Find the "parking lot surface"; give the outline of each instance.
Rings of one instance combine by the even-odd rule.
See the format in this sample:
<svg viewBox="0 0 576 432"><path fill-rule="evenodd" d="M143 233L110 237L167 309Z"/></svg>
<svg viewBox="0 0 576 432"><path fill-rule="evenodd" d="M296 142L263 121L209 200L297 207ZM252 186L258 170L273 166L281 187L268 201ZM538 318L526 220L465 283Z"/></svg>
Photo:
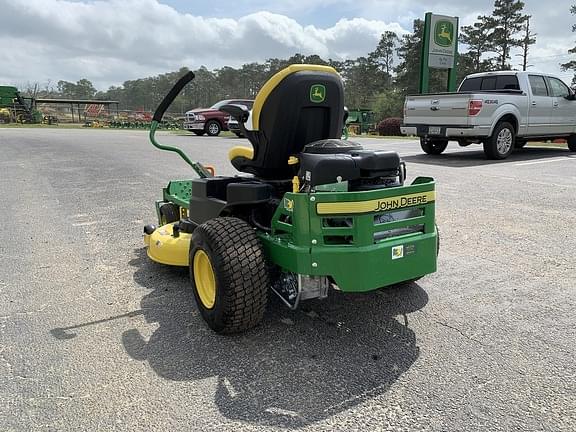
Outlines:
<svg viewBox="0 0 576 432"><path fill-rule="evenodd" d="M0 431L107 431L274 430L297 429L316 431L573 431L576 423L576 282L576 238L574 229L576 205L576 155L556 148L526 148L502 162L486 161L479 145L461 149L452 143L442 156L423 155L416 140L357 139L368 148L396 150L406 160L409 180L423 174L437 180L437 220L442 237L438 272L404 288L395 287L364 295L333 293L326 301L310 301L294 313L272 298L263 323L254 330L239 336L218 336L208 330L195 309L186 271L150 263L142 247L142 225L155 221L153 202L170 179L189 178L193 173L177 155L153 149L144 131L29 129L0 129L0 270ZM234 174L226 156L229 147L247 142L241 139L180 136L161 132L160 142L179 145L194 159L215 165L218 174Z"/></svg>

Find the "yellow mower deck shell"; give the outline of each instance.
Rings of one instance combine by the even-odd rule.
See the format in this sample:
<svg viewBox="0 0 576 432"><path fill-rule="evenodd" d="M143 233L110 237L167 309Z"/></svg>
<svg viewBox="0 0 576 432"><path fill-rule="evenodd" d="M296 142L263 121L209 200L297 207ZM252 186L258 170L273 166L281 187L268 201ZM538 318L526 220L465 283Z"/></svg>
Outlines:
<svg viewBox="0 0 576 432"><path fill-rule="evenodd" d="M189 262L189 247L191 239L191 234L180 232L179 237L173 237L173 224L168 224L158 228L150 235L144 234L144 240L147 250L147 255L154 261L163 264L175 266L188 266Z"/></svg>

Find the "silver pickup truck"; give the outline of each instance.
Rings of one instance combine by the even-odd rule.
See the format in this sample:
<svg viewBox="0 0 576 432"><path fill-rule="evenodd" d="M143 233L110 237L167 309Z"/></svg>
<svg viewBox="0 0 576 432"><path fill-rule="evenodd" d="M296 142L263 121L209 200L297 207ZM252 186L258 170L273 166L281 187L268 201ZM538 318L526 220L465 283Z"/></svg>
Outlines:
<svg viewBox="0 0 576 432"><path fill-rule="evenodd" d="M569 150L576 151L576 97L573 91L560 79L550 75L530 72L500 71L467 75L456 93L443 93L406 96L404 108L404 122L401 128L402 134L419 136L422 149L426 154L441 154L446 148L450 139L456 141L462 146L482 143L488 159L503 159L509 156L515 148L522 148L528 140L547 140L560 138L567 139Z"/></svg>

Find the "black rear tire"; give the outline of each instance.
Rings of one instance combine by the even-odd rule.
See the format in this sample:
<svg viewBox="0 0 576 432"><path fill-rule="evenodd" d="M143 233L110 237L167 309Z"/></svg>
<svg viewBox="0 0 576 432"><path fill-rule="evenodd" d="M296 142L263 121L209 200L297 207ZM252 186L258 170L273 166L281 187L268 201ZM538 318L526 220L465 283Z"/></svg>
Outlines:
<svg viewBox="0 0 576 432"><path fill-rule="evenodd" d="M420 144L423 151L428 154L434 155L438 155L442 153L446 149L448 144L448 140L435 140L427 138L420 138Z"/></svg>
<svg viewBox="0 0 576 432"><path fill-rule="evenodd" d="M501 122L496 125L491 136L485 141L483 146L486 157L493 160L501 160L506 158L514 151L515 135L515 129L509 122Z"/></svg>
<svg viewBox="0 0 576 432"><path fill-rule="evenodd" d="M222 128L219 122L215 120L211 120L206 123L205 128L205 132L210 136L217 136L221 133Z"/></svg>
<svg viewBox="0 0 576 432"><path fill-rule="evenodd" d="M236 333L245 331L259 324L263 317L267 303L270 284L270 276L263 249L254 229L243 220L231 217L219 217L206 222L194 230L190 251L190 275L194 296L202 317L210 328L218 333ZM196 284L201 283L200 276L194 273L194 259L199 250L209 257L214 276L215 284L215 295L213 305L209 308L203 303Z"/></svg>
<svg viewBox="0 0 576 432"><path fill-rule="evenodd" d="M171 223L176 222L180 220L180 207L173 203L169 202L160 206L160 220L159 222L161 226Z"/></svg>
<svg viewBox="0 0 576 432"><path fill-rule="evenodd" d="M576 152L576 135L570 135L567 139L567 144L570 151L575 152Z"/></svg>

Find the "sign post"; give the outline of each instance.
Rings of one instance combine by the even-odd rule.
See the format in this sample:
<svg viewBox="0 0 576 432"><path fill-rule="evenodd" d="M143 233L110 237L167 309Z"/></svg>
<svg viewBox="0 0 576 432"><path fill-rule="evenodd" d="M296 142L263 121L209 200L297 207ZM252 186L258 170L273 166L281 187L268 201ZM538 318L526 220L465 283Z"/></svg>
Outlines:
<svg viewBox="0 0 576 432"><path fill-rule="evenodd" d="M422 46L420 82L420 93L425 93L429 91L430 68L444 69L448 69L447 91L455 91L456 87L456 65L458 42L458 17L453 17L433 14L429 12L425 14L424 32Z"/></svg>

